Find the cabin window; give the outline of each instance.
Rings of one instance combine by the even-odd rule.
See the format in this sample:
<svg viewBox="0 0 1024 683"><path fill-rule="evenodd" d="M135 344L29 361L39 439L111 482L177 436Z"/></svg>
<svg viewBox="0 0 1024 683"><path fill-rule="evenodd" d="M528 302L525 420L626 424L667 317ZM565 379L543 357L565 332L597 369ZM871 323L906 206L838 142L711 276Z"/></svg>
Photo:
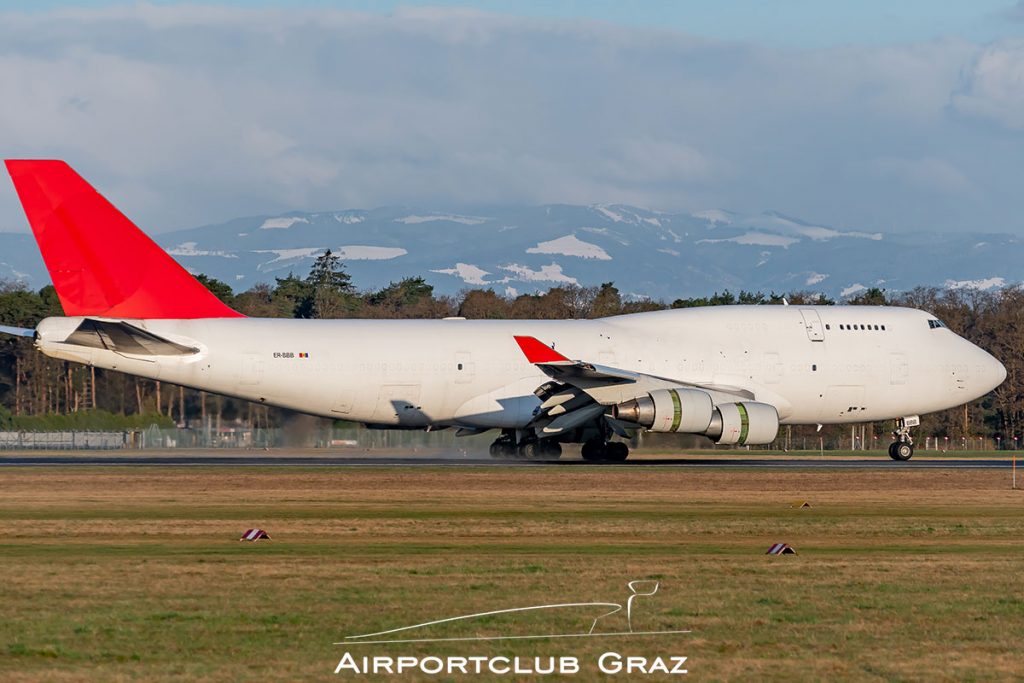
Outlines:
<svg viewBox="0 0 1024 683"><path fill-rule="evenodd" d="M881 330L884 331L886 330L886 328L884 324L882 325L881 326Z"/></svg>
<svg viewBox="0 0 1024 683"><path fill-rule="evenodd" d="M812 371L816 371L817 370L817 366L816 364L812 364Z"/></svg>
<svg viewBox="0 0 1024 683"><path fill-rule="evenodd" d="M458 363L457 365L457 369L460 371L463 370L463 365L462 363Z"/></svg>
<svg viewBox="0 0 1024 683"><path fill-rule="evenodd" d="M830 330L831 328L830 329L830 324L826 324L825 326L826 330Z"/></svg>
<svg viewBox="0 0 1024 683"><path fill-rule="evenodd" d="M866 325L862 324L861 323L860 328L862 331L865 330L865 326Z"/></svg>

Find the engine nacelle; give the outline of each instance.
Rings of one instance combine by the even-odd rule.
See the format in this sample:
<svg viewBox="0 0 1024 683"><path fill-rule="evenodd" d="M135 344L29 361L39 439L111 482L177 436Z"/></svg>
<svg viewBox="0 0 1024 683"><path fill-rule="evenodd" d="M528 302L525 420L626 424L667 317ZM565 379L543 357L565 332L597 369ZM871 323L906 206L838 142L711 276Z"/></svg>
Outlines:
<svg viewBox="0 0 1024 683"><path fill-rule="evenodd" d="M646 395L614 406L612 416L617 419L638 424L654 432L704 433L708 429L715 411L710 395L703 391L692 389L680 388L654 390Z"/></svg>
<svg viewBox="0 0 1024 683"><path fill-rule="evenodd" d="M756 445L769 444L775 440L779 427L779 419L777 409L769 404L757 402L720 403L716 408L706 434L720 444L739 445Z"/></svg>

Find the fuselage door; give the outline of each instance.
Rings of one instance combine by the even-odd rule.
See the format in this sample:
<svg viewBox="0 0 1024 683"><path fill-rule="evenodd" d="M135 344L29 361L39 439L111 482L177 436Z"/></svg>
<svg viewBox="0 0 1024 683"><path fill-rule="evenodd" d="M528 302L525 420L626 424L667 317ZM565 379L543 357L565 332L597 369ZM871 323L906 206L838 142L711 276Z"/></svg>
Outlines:
<svg viewBox="0 0 1024 683"><path fill-rule="evenodd" d="M824 332L822 323L818 312L812 309L801 309L800 313L803 319L808 337L811 341L818 342L824 341Z"/></svg>
<svg viewBox="0 0 1024 683"><path fill-rule="evenodd" d="M260 384L263 377L264 362L261 354L251 353L242 354L242 359L240 381L240 385L252 386L256 386Z"/></svg>
<svg viewBox="0 0 1024 683"><path fill-rule="evenodd" d="M778 353L772 352L766 352L764 355L764 383L769 384L776 384L781 381L783 372L783 366Z"/></svg>
<svg viewBox="0 0 1024 683"><path fill-rule="evenodd" d="M908 364L906 355L902 353L892 353L890 356L890 385L902 385L906 384L909 372Z"/></svg>

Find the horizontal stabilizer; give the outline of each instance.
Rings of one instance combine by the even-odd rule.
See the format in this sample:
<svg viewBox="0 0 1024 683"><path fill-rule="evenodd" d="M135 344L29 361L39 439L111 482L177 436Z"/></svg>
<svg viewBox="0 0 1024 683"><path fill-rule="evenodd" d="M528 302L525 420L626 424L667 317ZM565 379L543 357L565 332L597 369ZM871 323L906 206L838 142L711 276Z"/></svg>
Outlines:
<svg viewBox="0 0 1024 683"><path fill-rule="evenodd" d="M107 350L122 354L148 356L191 355L197 353L198 349L170 341L123 321L118 322L89 319L85 319L63 343Z"/></svg>
<svg viewBox="0 0 1024 683"><path fill-rule="evenodd" d="M17 336L28 337L35 337L35 329L22 328L0 325L0 333L3 333Z"/></svg>

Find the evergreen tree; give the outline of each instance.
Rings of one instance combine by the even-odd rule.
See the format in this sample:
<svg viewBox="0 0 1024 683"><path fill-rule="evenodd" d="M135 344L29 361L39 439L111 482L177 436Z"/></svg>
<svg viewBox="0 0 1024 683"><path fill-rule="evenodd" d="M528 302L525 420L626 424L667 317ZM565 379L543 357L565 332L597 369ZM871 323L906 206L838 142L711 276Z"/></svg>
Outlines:
<svg viewBox="0 0 1024 683"><path fill-rule="evenodd" d="M276 278L276 285L272 294L272 301L275 307L283 317L306 318L312 317L314 287L306 280L300 279L291 272L286 278Z"/></svg>
<svg viewBox="0 0 1024 683"><path fill-rule="evenodd" d="M215 278L207 276L204 274L199 274L194 277L220 300L228 306L233 306L235 296L231 286L224 282Z"/></svg>
<svg viewBox="0 0 1024 683"><path fill-rule="evenodd" d="M348 310L355 310L357 302L351 295L353 291L350 276L346 273L339 257L335 255L328 249L316 259L306 279L306 284L312 288L311 317L318 318L334 318L339 317Z"/></svg>

